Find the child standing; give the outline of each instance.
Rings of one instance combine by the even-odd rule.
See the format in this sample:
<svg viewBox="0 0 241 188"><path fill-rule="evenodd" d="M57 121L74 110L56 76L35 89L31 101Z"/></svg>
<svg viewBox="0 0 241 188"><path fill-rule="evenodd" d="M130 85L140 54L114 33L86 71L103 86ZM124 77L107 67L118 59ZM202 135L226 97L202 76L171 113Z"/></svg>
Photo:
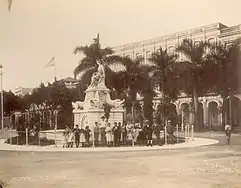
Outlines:
<svg viewBox="0 0 241 188"><path fill-rule="evenodd" d="M90 135L91 129L90 131L89 126L86 126L85 133L85 141L86 145L84 146L89 147L90 146L89 139L90 139Z"/></svg>
<svg viewBox="0 0 241 188"><path fill-rule="evenodd" d="M70 132L69 128L67 125L63 133L64 138L63 143L63 147L68 147L68 139Z"/></svg>
<svg viewBox="0 0 241 188"><path fill-rule="evenodd" d="M85 131L82 127L80 130L80 142L82 146L83 147L84 147L85 141Z"/></svg>
<svg viewBox="0 0 241 188"><path fill-rule="evenodd" d="M69 132L68 141L67 147L69 147L73 148L73 146L75 135L74 128L73 130Z"/></svg>

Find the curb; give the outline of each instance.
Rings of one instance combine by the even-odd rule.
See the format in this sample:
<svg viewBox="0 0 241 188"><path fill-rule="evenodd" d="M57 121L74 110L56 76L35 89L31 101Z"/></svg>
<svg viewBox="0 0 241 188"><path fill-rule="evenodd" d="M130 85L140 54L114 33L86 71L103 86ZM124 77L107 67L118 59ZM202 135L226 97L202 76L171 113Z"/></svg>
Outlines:
<svg viewBox="0 0 241 188"><path fill-rule="evenodd" d="M183 143L172 145L157 146L149 147L144 146L126 147L118 147L112 148L104 147L92 148L94 147L86 148L61 148L59 147L57 148L52 145L50 146L41 147L37 146L20 146L5 144L3 139L0 139L0 151L21 151L42 152L123 152L144 151L155 151L159 150L176 149L191 148L203 146L211 145L219 143L219 141L214 139L200 138L194 138L194 140L189 141L185 143Z"/></svg>

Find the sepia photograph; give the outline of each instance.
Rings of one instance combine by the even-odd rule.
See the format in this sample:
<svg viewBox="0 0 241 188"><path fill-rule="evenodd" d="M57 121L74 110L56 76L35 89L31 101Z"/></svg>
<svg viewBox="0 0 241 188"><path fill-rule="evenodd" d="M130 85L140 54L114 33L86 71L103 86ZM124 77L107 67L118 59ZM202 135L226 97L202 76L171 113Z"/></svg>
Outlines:
<svg viewBox="0 0 241 188"><path fill-rule="evenodd" d="M112 188L241 188L241 4L241 0L148 0L0 0L0 188Z"/></svg>

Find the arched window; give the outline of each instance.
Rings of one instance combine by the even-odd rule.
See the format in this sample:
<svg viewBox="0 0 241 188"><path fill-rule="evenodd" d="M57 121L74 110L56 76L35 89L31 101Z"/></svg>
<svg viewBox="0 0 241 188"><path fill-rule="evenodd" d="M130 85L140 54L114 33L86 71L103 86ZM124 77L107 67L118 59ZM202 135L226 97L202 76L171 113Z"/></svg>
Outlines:
<svg viewBox="0 0 241 188"><path fill-rule="evenodd" d="M147 59L151 57L151 51L146 51L146 57Z"/></svg>
<svg viewBox="0 0 241 188"><path fill-rule="evenodd" d="M194 44L196 46L198 46L200 43L200 41L195 41Z"/></svg>
<svg viewBox="0 0 241 188"><path fill-rule="evenodd" d="M136 58L141 57L141 53L136 53Z"/></svg>
<svg viewBox="0 0 241 188"><path fill-rule="evenodd" d="M208 41L208 43L212 44L216 42L215 38L209 38Z"/></svg>

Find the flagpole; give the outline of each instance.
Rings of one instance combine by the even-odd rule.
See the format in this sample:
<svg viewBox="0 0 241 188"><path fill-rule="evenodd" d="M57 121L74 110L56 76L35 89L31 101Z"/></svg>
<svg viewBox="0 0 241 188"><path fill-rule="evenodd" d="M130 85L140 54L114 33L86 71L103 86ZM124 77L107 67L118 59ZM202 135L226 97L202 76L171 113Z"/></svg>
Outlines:
<svg viewBox="0 0 241 188"><path fill-rule="evenodd" d="M1 81L1 121L2 131L4 128L4 118L3 105L4 105L3 102L4 102L3 99L3 67L4 66L0 65L0 69Z"/></svg>
<svg viewBox="0 0 241 188"><path fill-rule="evenodd" d="M58 81L57 80L56 73L56 61L54 64L54 82Z"/></svg>

